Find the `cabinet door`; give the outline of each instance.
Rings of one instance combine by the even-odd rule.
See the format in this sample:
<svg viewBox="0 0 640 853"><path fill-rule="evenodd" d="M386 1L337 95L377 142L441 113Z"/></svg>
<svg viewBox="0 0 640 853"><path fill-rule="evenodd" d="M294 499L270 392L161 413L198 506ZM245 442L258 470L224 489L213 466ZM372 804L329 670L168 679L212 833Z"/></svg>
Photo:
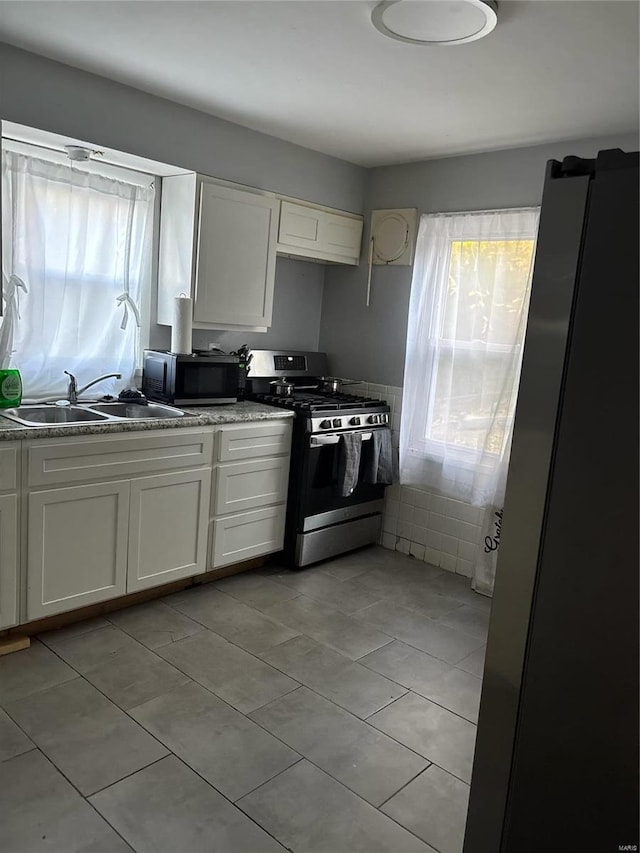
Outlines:
<svg viewBox="0 0 640 853"><path fill-rule="evenodd" d="M193 576L206 570L206 560L211 468L194 470L131 480L131 503L127 592L132 592L164 584L181 578Z"/></svg>
<svg viewBox="0 0 640 853"><path fill-rule="evenodd" d="M27 619L31 620L106 600L125 594L126 586L127 546L129 510L129 481L118 481L109 483L87 485L33 492L29 496L29 511L27 545L28 584L27 605Z"/></svg>
<svg viewBox="0 0 640 853"><path fill-rule="evenodd" d="M350 264L357 264L359 259L363 226L363 219L291 202L282 201L278 237L278 252L306 258Z"/></svg>
<svg viewBox="0 0 640 853"><path fill-rule="evenodd" d="M18 560L18 499L16 494L0 496L0 629L10 627L18 623L17 590Z"/></svg>
<svg viewBox="0 0 640 853"><path fill-rule="evenodd" d="M238 562L277 551L282 548L284 536L285 506L280 505L214 519L212 543L212 556L211 563L214 568Z"/></svg>
<svg viewBox="0 0 640 853"><path fill-rule="evenodd" d="M282 200L281 207L278 237L278 242L292 247L296 247L314 252L320 248L320 219L322 212L314 208L288 202Z"/></svg>
<svg viewBox="0 0 640 853"><path fill-rule="evenodd" d="M289 467L289 456L261 459L254 461L217 466L215 477L215 503L214 514L219 515L246 510L262 506L286 502Z"/></svg>
<svg viewBox="0 0 640 853"><path fill-rule="evenodd" d="M363 226L363 221L344 216L329 214L325 214L321 223L320 243L322 251L334 256L344 257L345 260L357 263L359 258Z"/></svg>
<svg viewBox="0 0 640 853"><path fill-rule="evenodd" d="M194 318L194 324L223 324L266 327L271 326L275 269L278 203L276 198L202 182L200 193L200 204Z"/></svg>

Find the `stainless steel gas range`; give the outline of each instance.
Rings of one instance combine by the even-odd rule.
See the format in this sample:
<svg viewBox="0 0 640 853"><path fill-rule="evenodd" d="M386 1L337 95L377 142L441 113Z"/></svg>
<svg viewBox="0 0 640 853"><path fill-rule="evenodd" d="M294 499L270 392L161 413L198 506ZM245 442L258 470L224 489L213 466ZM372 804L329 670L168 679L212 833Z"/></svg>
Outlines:
<svg viewBox="0 0 640 853"><path fill-rule="evenodd" d="M371 454L374 448L390 443L390 410L384 401L364 398L341 392L323 390L327 385L327 358L325 353L254 350L247 353L246 396L262 402L295 410L284 553L287 564L300 567L379 541L386 476L371 476ZM350 456L354 486L346 496L339 487L344 453L352 453L355 444L356 454Z"/></svg>

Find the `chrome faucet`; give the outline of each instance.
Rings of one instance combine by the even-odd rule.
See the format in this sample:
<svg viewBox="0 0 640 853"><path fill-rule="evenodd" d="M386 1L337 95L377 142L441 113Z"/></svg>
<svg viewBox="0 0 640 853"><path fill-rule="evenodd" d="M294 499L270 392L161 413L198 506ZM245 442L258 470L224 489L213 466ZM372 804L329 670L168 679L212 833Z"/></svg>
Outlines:
<svg viewBox="0 0 640 853"><path fill-rule="evenodd" d="M65 370L64 373L69 376L68 391L68 397L69 403L74 404L78 402L78 397L85 392L88 388L101 381L110 378L122 378L122 373L111 373L102 375L80 388L77 387L77 380L75 376L69 372Z"/></svg>

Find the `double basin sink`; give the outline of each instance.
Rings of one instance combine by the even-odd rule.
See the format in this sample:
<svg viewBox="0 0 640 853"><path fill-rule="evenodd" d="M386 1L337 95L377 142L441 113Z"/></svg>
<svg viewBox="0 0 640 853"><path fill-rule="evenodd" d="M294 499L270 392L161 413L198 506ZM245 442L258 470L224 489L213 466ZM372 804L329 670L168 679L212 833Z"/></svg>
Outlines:
<svg viewBox="0 0 640 853"><path fill-rule="evenodd" d="M10 420L27 427L57 426L68 424L109 423L136 420L176 418L184 416L184 412L171 406L155 403L143 404L124 402L111 402L109 403L88 403L65 406L50 404L23 405L15 408L0 409L0 414Z"/></svg>

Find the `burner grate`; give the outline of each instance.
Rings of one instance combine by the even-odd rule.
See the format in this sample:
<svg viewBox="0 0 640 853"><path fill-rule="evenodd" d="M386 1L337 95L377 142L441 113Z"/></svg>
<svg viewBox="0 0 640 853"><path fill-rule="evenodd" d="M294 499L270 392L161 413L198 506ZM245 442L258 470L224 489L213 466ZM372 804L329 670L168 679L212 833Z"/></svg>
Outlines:
<svg viewBox="0 0 640 853"><path fill-rule="evenodd" d="M261 393L253 395L256 400L271 405L308 412L318 412L333 411L345 409L359 409L363 410L386 405L385 401L346 394L295 393L290 397L285 397Z"/></svg>

